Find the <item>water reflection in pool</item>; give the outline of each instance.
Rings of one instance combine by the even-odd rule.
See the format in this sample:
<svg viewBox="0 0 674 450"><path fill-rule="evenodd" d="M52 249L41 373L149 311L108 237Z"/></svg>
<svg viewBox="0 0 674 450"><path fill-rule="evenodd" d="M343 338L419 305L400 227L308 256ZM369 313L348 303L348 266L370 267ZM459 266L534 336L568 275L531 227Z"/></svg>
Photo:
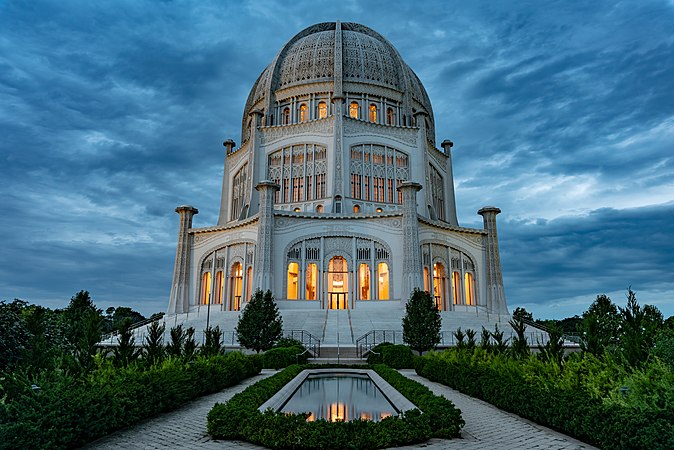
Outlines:
<svg viewBox="0 0 674 450"><path fill-rule="evenodd" d="M308 421L323 419L330 421L348 421L356 419L371 420L377 422L389 416L398 414L395 409L369 377L363 374L330 374L328 375L312 375L307 378L281 409L282 412L289 412L296 413L305 412L309 413Z"/></svg>

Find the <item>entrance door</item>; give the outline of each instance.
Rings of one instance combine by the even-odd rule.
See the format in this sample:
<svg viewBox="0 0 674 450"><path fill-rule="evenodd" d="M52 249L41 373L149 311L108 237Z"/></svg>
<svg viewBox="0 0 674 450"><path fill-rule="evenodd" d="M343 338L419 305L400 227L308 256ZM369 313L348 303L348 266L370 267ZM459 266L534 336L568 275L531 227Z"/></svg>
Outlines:
<svg viewBox="0 0 674 450"><path fill-rule="evenodd" d="M327 276L328 308L331 309L348 309L348 296L349 288L348 284L349 276L346 260L340 256L334 256L329 263L329 268Z"/></svg>

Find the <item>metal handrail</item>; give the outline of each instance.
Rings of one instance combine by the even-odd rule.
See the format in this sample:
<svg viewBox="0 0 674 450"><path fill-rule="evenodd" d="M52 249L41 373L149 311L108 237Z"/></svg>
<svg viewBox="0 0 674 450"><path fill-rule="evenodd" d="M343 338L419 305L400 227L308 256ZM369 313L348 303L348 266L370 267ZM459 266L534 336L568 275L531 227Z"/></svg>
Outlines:
<svg viewBox="0 0 674 450"><path fill-rule="evenodd" d="M321 341L315 336L309 332L305 330L285 330L284 336L300 341L307 349L311 350L314 357L320 357L320 349ZM299 338L297 337L299 334Z"/></svg>

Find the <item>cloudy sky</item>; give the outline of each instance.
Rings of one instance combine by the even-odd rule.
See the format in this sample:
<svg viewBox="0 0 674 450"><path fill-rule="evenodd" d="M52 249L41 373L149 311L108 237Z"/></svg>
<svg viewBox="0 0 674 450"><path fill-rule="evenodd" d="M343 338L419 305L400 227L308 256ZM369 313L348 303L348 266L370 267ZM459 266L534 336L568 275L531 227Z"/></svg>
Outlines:
<svg viewBox="0 0 674 450"><path fill-rule="evenodd" d="M297 0L292 2L156 1L0 1L0 300L18 298L52 307L64 307L75 292L88 289L99 307L126 305L148 314L166 309L170 287L178 222L175 206L187 203L200 209L194 226L212 226L217 220L225 138L240 142L240 119L249 88L284 43L302 29L317 22L338 20L364 23L389 39L422 80L434 105L438 141L453 139L455 181L460 224L482 227L476 211L484 205L500 206L499 233L507 297L510 307L524 306L542 319L581 314L598 294L605 293L624 306L626 288L631 285L641 303L656 304L667 317L674 312L674 0L605 2L486 1L378 2Z"/></svg>

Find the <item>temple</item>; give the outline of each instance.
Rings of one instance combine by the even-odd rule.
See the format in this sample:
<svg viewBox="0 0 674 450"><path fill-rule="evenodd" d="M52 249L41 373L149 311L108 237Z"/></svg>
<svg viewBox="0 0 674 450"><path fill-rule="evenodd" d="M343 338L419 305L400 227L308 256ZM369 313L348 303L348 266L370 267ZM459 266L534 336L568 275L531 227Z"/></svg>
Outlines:
<svg viewBox="0 0 674 450"><path fill-rule="evenodd" d="M333 317L349 322L337 327L354 342L361 334L380 327L399 329L405 303L415 287L432 293L446 323L476 316L483 325L508 314L500 264L496 217L500 210L489 205L478 210L484 221L484 229L461 227L457 220L450 139L436 144L435 119L429 97L421 82L388 40L364 25L336 21L309 26L286 43L253 84L243 112L240 146L230 139L224 142L224 172L218 224L198 229L191 226L197 210L191 206L177 207L180 219L175 266L167 314L203 317L207 308L210 322L230 331L239 312L256 289L272 290L287 326L308 331L330 341Z"/></svg>

